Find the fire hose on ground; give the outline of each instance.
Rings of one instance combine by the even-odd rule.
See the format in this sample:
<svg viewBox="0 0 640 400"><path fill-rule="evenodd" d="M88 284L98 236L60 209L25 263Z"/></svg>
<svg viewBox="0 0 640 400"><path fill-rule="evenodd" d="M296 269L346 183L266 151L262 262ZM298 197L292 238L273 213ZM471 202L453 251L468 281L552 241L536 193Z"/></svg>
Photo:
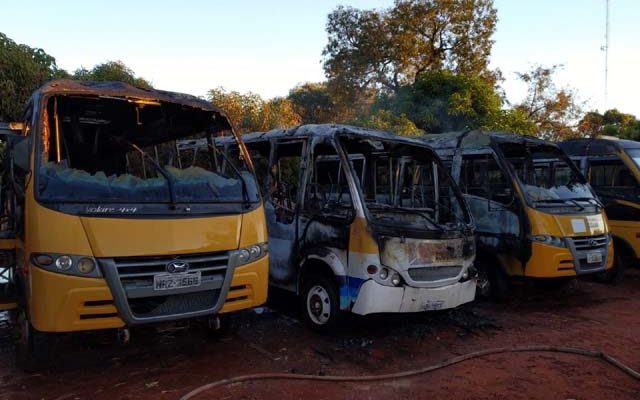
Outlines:
<svg viewBox="0 0 640 400"><path fill-rule="evenodd" d="M374 375L348 376L313 375L289 373L260 373L237 376L212 382L199 387L182 396L180 400L189 400L209 390L227 385L260 380L300 380L334 382L369 382L398 379L411 377L435 371L469 360L496 354L507 353L538 352L565 353L595 358L599 359L623 372L634 379L640 381L640 372L636 371L604 352L571 347L537 345L537 346L504 347L481 350L452 358L441 363L428 366L422 368L386 374Z"/></svg>

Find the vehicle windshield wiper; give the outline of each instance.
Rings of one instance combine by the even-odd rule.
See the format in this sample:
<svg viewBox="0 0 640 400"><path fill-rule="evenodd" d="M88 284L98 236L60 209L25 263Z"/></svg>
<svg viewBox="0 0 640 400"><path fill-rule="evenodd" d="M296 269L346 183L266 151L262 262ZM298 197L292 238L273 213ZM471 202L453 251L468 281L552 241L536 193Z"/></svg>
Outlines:
<svg viewBox="0 0 640 400"><path fill-rule="evenodd" d="M555 199L545 199L533 200L533 204L544 203L561 203L565 204L567 203L571 203L582 210L585 208L577 202L581 201L585 201L591 203L591 201L594 201L596 206L603 207L602 203L596 198L583 197L581 198Z"/></svg>
<svg viewBox="0 0 640 400"><path fill-rule="evenodd" d="M426 210L421 210L409 208L398 206L394 206L386 204L380 203L373 203L366 205L370 208L376 208L388 210L400 211L420 216L427 220L431 224L439 231L445 231L445 228L434 219L425 212Z"/></svg>
<svg viewBox="0 0 640 400"><path fill-rule="evenodd" d="M173 182L174 177L167 171L152 157L137 145L129 141L125 140L125 143L132 148L140 153L143 157L148 159L156 169L167 181L169 189L170 202L172 209L175 209L177 205L175 195L174 180Z"/></svg>
<svg viewBox="0 0 640 400"><path fill-rule="evenodd" d="M225 153L214 146L208 143L207 146L218 154L222 156L226 162L238 177L241 183L243 193L243 197L248 204L250 201L246 182L244 178L240 172L236 167L231 161Z"/></svg>

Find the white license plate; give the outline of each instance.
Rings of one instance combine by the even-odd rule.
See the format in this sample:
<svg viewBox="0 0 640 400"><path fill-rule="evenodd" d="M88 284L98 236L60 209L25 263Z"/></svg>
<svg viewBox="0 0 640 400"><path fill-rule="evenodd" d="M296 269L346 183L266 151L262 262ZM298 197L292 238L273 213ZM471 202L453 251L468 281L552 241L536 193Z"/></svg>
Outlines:
<svg viewBox="0 0 640 400"><path fill-rule="evenodd" d="M587 263L598 263L602 262L602 256L601 252L590 252L592 253L587 253Z"/></svg>
<svg viewBox="0 0 640 400"><path fill-rule="evenodd" d="M201 285L201 271L196 271L194 272L190 272L170 274L159 274L154 276L154 290L165 290L183 288L197 286Z"/></svg>

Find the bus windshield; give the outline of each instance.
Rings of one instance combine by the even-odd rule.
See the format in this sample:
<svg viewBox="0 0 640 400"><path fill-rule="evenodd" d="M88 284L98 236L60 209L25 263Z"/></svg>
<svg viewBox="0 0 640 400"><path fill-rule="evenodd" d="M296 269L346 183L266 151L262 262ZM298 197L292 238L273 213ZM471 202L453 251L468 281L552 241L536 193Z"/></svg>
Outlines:
<svg viewBox="0 0 640 400"><path fill-rule="evenodd" d="M165 103L138 105L124 99L112 98L54 97L49 100L45 113L38 173L38 191L41 200L49 202L98 203L196 203L241 202L247 200L246 186L252 175L237 150L233 160L212 145L203 147L188 146L189 141L202 141L211 143L218 134L212 125L212 114L203 110ZM239 147L235 140L233 146Z"/></svg>
<svg viewBox="0 0 640 400"><path fill-rule="evenodd" d="M348 154L363 154L365 162L355 160L351 161L365 197L365 205L373 221L391 225L402 225L407 227L434 230L459 229L461 225L470 224L470 217L461 197L445 167L439 162L434 153L420 146L379 140L369 140L343 139L343 144Z"/></svg>
<svg viewBox="0 0 640 400"><path fill-rule="evenodd" d="M508 143L500 146L502 152L516 173L519 183L528 203L534 207L557 207L566 206L583 208L584 204L591 205L597 205L598 203L594 196L585 179L562 151L554 146L544 145L525 145Z"/></svg>

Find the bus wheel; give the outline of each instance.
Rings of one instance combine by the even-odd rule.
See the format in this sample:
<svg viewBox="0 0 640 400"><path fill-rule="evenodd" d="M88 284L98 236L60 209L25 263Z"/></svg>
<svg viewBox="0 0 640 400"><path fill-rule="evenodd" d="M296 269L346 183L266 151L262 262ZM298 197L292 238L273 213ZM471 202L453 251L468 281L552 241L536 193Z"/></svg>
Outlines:
<svg viewBox="0 0 640 400"><path fill-rule="evenodd" d="M313 329L319 332L326 333L334 332L336 328L340 311L338 293L335 282L327 276L318 274L311 274L304 277L300 295L303 316L307 324Z"/></svg>
<svg viewBox="0 0 640 400"><path fill-rule="evenodd" d="M34 371L48 366L50 362L51 348L51 334L35 330L29 321L25 310L22 308L18 311L16 320L17 336L17 340L15 353L16 357L16 363L18 367L26 371Z"/></svg>
<svg viewBox="0 0 640 400"><path fill-rule="evenodd" d="M620 281L624 276L627 266L631 261L625 250L621 248L616 248L614 254L614 263L612 267L608 270L599 273L595 275L595 279L599 282L604 283L616 283Z"/></svg>
<svg viewBox="0 0 640 400"><path fill-rule="evenodd" d="M482 261L477 264L478 274L478 278L476 294L480 297L490 299L496 301L504 301L508 297L510 290L510 283L508 275L505 273L499 265L492 264L486 261Z"/></svg>

